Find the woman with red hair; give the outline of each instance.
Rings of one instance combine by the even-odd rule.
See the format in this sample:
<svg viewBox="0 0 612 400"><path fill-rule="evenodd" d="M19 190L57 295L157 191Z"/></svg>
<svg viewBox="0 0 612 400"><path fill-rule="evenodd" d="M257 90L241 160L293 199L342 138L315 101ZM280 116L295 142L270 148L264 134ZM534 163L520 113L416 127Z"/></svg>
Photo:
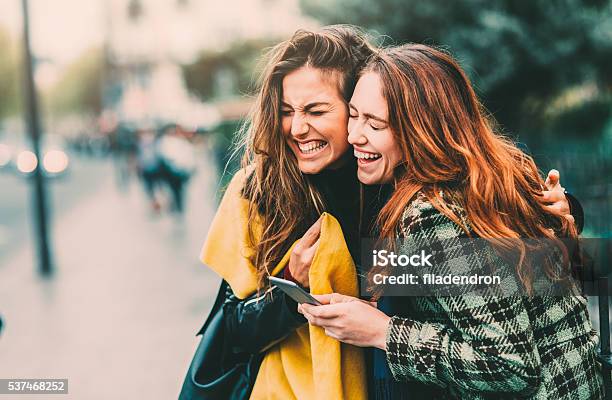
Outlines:
<svg viewBox="0 0 612 400"><path fill-rule="evenodd" d="M409 238L434 252L453 240L456 246L433 270L450 271L477 269L481 260L462 238L480 238L495 241L529 239L555 240L559 237L576 238L575 226L556 211L544 206L538 201L544 184L532 159L495 131L492 121L483 110L465 73L451 56L428 46L409 44L382 50L372 57L362 71L350 103L349 139L358 159L358 178L365 185L391 183L395 189L377 218L377 234L384 239ZM327 335L350 344L376 348L372 381L377 399L422 398L482 399L500 395L537 399L598 399L604 396L595 353L597 337L591 326L585 298L575 294L560 296L482 296L464 295L416 297L379 297L377 304L333 294L318 297L323 306L300 305L300 309L311 324L323 327ZM527 294L532 292L534 272L530 263L519 262L514 273ZM544 264L541 268L550 276L555 274L554 264ZM498 256L494 263L503 265L505 260Z"/></svg>

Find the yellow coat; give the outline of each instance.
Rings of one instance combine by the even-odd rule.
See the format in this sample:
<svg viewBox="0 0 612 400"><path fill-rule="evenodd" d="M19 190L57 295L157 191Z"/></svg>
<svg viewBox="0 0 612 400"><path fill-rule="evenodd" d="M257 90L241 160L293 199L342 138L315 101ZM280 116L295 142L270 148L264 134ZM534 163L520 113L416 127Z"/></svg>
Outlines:
<svg viewBox="0 0 612 400"><path fill-rule="evenodd" d="M305 324L279 343L268 349L262 363L250 399L367 399L367 394L364 359L362 349L340 342L325 335L323 328ZM257 276L255 267L248 261L252 251L248 245L248 223L260 224L260 221L248 221L247 214L249 202L240 195L246 178L246 170L241 170L233 178L222 200L211 226L200 256L201 261L226 280L237 297L246 298L257 290ZM348 250L339 224L334 217L326 213L322 221L320 243L313 260L309 274L311 293L322 294L335 292L358 297L358 286L355 266ZM290 249L273 271L273 275L278 274L289 261ZM256 233L262 229L257 225Z"/></svg>

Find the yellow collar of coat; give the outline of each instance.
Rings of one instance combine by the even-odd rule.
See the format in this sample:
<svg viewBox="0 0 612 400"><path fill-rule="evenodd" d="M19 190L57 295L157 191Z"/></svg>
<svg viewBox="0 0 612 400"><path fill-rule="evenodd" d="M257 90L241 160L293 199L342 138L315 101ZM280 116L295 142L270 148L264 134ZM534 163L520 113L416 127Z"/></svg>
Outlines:
<svg viewBox="0 0 612 400"><path fill-rule="evenodd" d="M267 350L256 380L251 399L367 399L364 358L361 348L342 343L325 335L321 328L305 324L282 341ZM257 290L257 279L256 268L248 261L252 251L248 245L248 224L257 224L255 232L261 232L258 221L249 221L247 216L249 202L240 195L248 172L241 170L233 178L223 198L212 223L200 257L201 261L227 281L236 296L246 298ZM347 247L338 221L326 212L323 217L319 245L314 257L309 274L311 293L322 294L335 292L359 297L356 269ZM291 248L272 272L277 275L288 263Z"/></svg>

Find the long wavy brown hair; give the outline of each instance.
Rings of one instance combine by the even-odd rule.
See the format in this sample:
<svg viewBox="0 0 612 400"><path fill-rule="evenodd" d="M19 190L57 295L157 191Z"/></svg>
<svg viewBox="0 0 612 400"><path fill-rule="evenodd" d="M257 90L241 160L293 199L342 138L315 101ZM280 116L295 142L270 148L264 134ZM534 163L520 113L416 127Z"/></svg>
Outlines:
<svg viewBox="0 0 612 400"><path fill-rule="evenodd" d="M282 131L281 116L282 82L286 75L304 66L318 68L337 82L338 89L345 100L350 99L356 82L356 75L373 51L364 34L355 27L347 25L326 26L318 31L298 30L290 39L277 45L269 52L266 67L261 74L256 101L247 125L243 128L243 139L239 146L245 150L241 165L251 171L243 191L243 196L251 201L248 213L249 221L259 220L260 224L249 224L249 238L253 253L250 260L257 269L260 289L265 286L267 277L293 243L300 238L326 208L325 201L307 176L299 170L296 158L287 144ZM261 225L261 231L255 231L256 225Z"/></svg>
<svg viewBox="0 0 612 400"><path fill-rule="evenodd" d="M374 72L381 78L383 95L388 105L389 125L405 161L395 169L395 191L379 214L377 222L382 238L390 239L395 236L405 207L420 191L441 212L461 227L467 235L496 240L498 244L510 241L520 248L521 262L525 254L524 244L518 238L546 238L554 240L559 235L575 238L577 234L574 225L561 215L549 211L537 198L542 195L544 183L532 158L517 148L513 142L496 131L494 120L480 104L468 78L457 62L447 53L425 45L408 44L382 50L369 60L362 73ZM529 292L531 286L532 271L526 263L518 262L517 274ZM447 204L450 197L464 209L468 224ZM552 277L559 273L549 264L545 272Z"/></svg>

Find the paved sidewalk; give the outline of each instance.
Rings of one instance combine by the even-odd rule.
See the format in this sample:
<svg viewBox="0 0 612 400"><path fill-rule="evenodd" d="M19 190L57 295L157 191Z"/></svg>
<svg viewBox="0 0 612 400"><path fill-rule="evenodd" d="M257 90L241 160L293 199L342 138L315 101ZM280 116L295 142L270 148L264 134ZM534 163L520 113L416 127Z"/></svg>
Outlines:
<svg viewBox="0 0 612 400"><path fill-rule="evenodd" d="M0 340L0 378L68 378L69 396L53 395L18 396L19 399L172 399L177 397L187 367L197 343L195 335L216 294L218 279L196 259L215 208L216 174L211 162L204 164L192 181L188 191L187 212L182 222L169 216L153 217L147 208L139 186L134 182L127 193L119 193L114 184L111 166L98 190L54 224L53 240L57 273L52 279L42 280L36 275L31 246L25 246L6 264L0 266L0 312L5 324Z"/></svg>

